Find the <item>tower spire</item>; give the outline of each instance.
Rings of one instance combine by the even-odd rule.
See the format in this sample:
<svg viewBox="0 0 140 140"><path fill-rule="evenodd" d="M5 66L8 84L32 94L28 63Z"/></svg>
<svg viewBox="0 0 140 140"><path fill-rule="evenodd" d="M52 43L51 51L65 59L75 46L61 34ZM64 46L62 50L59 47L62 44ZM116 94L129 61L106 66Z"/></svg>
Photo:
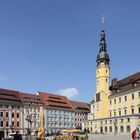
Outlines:
<svg viewBox="0 0 140 140"><path fill-rule="evenodd" d="M106 47L107 48L105 36L104 25L105 21L105 17L103 15L102 17L102 21L101 19L102 23L102 29L100 37L100 42L99 46L100 50L99 48L99 54L98 52L96 63L97 61L97 65L102 62L104 61L105 62L109 64L110 58L109 60L109 56L107 52L107 51Z"/></svg>
<svg viewBox="0 0 140 140"><path fill-rule="evenodd" d="M105 17L103 14L101 20L102 26L102 30L104 30Z"/></svg>
<svg viewBox="0 0 140 140"><path fill-rule="evenodd" d="M97 119L102 118L104 117L105 119L108 115L109 106L108 105L108 99L110 94L109 89L110 73L110 61L109 56L107 51L106 38L104 28L105 18L106 17L102 16L102 28L100 36L99 51L97 55L96 64L96 90L95 107L95 118Z"/></svg>

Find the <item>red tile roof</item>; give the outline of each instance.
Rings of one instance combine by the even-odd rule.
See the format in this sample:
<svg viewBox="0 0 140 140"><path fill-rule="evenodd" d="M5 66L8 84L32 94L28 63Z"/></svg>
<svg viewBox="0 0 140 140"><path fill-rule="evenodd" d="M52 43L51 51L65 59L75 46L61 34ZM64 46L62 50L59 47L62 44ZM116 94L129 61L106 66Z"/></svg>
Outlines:
<svg viewBox="0 0 140 140"><path fill-rule="evenodd" d="M70 101L74 109L78 111L85 112L90 112L90 105L87 103L80 102L74 101Z"/></svg>
<svg viewBox="0 0 140 140"><path fill-rule="evenodd" d="M60 109L63 110L73 110L72 106L70 102L66 96L63 96L49 93L43 92L38 92L40 97L44 104L46 108Z"/></svg>
<svg viewBox="0 0 140 140"><path fill-rule="evenodd" d="M7 89L4 89L0 88L0 100L7 101L20 102L21 102L20 96L18 91L11 90Z"/></svg>
<svg viewBox="0 0 140 140"><path fill-rule="evenodd" d="M121 94L123 92L133 89L140 87L140 72L136 73L121 80L119 80L118 82L116 78L114 83L112 79L112 83L110 87L111 93L110 97L115 96L113 95L117 96Z"/></svg>
<svg viewBox="0 0 140 140"><path fill-rule="evenodd" d="M42 102L39 96L34 94L26 93L24 92L20 92L20 96L23 103L26 104L24 103L28 104L37 105L38 103L38 105L42 104Z"/></svg>

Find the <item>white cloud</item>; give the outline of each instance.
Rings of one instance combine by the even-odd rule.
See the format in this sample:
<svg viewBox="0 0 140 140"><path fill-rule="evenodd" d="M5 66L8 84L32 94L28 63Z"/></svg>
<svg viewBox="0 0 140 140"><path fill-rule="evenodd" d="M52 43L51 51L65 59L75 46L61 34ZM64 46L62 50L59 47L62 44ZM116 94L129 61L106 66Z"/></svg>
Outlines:
<svg viewBox="0 0 140 140"><path fill-rule="evenodd" d="M0 81L4 81L8 79L7 78L5 74L0 74Z"/></svg>
<svg viewBox="0 0 140 140"><path fill-rule="evenodd" d="M66 89L61 89L56 92L57 93L61 95L66 96L69 98L73 98L73 97L78 95L79 93L79 91L75 88L64 88Z"/></svg>

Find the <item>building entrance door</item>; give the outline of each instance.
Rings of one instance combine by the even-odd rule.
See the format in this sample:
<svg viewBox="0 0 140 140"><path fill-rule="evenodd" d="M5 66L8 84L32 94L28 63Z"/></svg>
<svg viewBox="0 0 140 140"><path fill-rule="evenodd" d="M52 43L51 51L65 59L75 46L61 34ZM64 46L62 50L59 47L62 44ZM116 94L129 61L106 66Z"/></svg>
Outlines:
<svg viewBox="0 0 140 140"><path fill-rule="evenodd" d="M0 140L2 140L3 137L4 139L4 131L0 131Z"/></svg>
<svg viewBox="0 0 140 140"><path fill-rule="evenodd" d="M100 133L103 133L103 129L104 128L100 127Z"/></svg>

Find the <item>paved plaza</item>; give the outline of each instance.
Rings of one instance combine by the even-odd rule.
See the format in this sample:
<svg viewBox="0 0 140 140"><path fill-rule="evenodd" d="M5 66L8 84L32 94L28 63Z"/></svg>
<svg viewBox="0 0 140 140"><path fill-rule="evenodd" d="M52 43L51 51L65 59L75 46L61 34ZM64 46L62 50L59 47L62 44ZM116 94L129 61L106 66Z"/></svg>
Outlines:
<svg viewBox="0 0 140 140"><path fill-rule="evenodd" d="M131 135L132 134L128 135L129 134L125 135L115 135L117 136L111 135L89 135L89 140L132 140Z"/></svg>
<svg viewBox="0 0 140 140"><path fill-rule="evenodd" d="M131 135L132 134L128 135L130 134L116 135L117 136L111 135L91 135L90 133L89 138L88 140L132 140ZM53 140L51 139L53 138L50 137L46 138L46 140Z"/></svg>

